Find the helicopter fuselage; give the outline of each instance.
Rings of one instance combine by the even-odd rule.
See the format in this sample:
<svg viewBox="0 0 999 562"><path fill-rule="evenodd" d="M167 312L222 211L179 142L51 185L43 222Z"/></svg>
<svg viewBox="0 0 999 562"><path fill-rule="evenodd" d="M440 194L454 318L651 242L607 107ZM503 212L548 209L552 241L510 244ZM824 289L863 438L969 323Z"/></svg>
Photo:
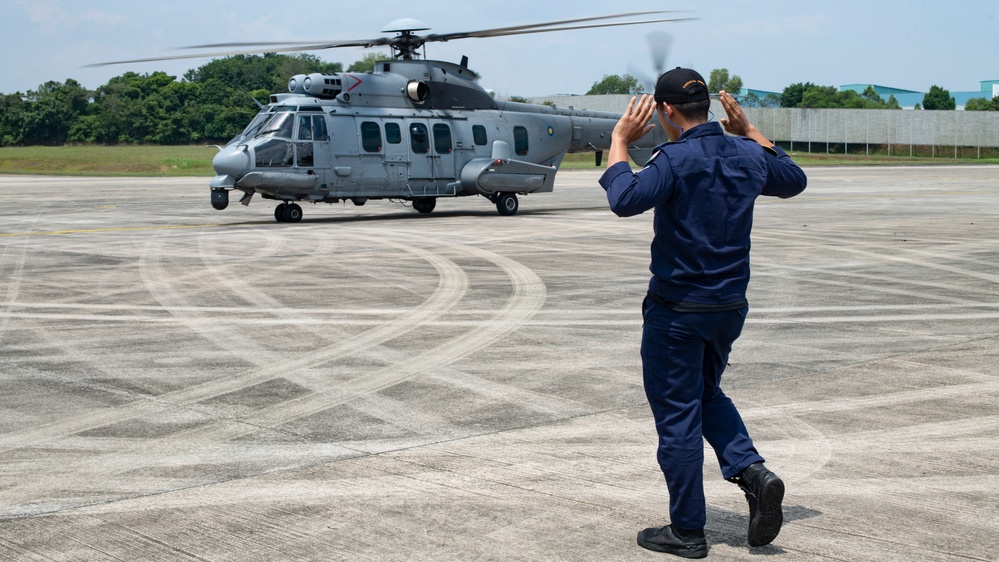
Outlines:
<svg viewBox="0 0 999 562"><path fill-rule="evenodd" d="M284 202L274 213L279 222L298 222L302 212L296 201L335 203L348 200L360 205L371 199L392 199L410 202L419 212L432 212L437 198L480 195L493 201L502 215L514 214L518 208L517 195L552 191L556 172L566 152L601 151L609 147L611 131L619 118L618 114L495 101L477 82L477 75L466 66L438 61L398 60L378 62L374 72L300 75L290 79L288 94L275 94L242 133L228 143L212 160L217 175L210 184L214 208L225 209L231 189L243 192L241 202L247 205L254 194ZM633 148L632 157L639 162L661 139L651 134Z"/></svg>

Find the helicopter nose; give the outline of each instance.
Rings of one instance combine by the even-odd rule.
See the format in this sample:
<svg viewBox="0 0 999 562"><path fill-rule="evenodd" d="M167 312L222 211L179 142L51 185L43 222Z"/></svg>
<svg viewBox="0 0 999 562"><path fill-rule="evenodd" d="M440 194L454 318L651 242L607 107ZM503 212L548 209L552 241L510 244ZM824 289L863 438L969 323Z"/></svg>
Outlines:
<svg viewBox="0 0 999 562"><path fill-rule="evenodd" d="M249 167L250 159L247 145L224 147L220 152L215 155L212 162L212 166L218 175L229 175L236 179L240 178L245 174Z"/></svg>

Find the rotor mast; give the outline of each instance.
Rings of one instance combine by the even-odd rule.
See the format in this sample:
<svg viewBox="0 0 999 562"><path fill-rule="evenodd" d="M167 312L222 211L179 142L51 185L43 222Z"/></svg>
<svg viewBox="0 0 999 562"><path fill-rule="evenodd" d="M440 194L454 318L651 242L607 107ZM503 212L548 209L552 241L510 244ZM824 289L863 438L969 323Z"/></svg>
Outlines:
<svg viewBox="0 0 999 562"><path fill-rule="evenodd" d="M430 26L418 20L410 18L402 18L388 24L382 33L397 33L399 34L387 42L393 51L394 58L398 60L413 60L419 57L418 50L425 45L426 38L419 36L416 32L429 30Z"/></svg>

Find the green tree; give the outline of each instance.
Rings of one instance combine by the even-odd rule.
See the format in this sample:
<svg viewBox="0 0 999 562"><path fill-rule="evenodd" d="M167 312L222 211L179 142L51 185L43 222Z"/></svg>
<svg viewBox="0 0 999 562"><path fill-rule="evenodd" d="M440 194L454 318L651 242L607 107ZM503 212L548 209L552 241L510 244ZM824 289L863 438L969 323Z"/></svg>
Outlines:
<svg viewBox="0 0 999 562"><path fill-rule="evenodd" d="M374 68L376 62L390 59L386 54L374 52L369 52L363 56L360 60L354 62L347 68L347 72L354 72L358 73L373 72Z"/></svg>
<svg viewBox="0 0 999 562"><path fill-rule="evenodd" d="M23 115L26 110L27 104L20 93L5 95L0 95L0 146L6 146L22 144L24 139L22 123L23 123Z"/></svg>
<svg viewBox="0 0 999 562"><path fill-rule="evenodd" d="M924 96L922 105L925 110L954 110L956 107L956 100L950 95L949 91L933 84L930 89Z"/></svg>
<svg viewBox="0 0 999 562"><path fill-rule="evenodd" d="M717 93L723 90L732 94L738 94L741 92L743 85L742 79L737 75L730 76L727 68L713 69L709 75L708 88L710 93Z"/></svg>
<svg viewBox="0 0 999 562"><path fill-rule="evenodd" d="M224 98L231 90L246 92L263 89L271 93L287 92L288 79L297 74L306 74L315 72L332 73L342 71L342 63L325 63L313 55L305 54L287 55L271 53L260 55L236 55L213 60L198 68L188 71L184 77L185 81L196 83L205 83L215 79L214 88L224 88L227 92L216 94Z"/></svg>
<svg viewBox="0 0 999 562"><path fill-rule="evenodd" d="M894 109L898 110L902 108L901 107L897 99L893 95L889 95L889 97L885 104L885 109Z"/></svg>
<svg viewBox="0 0 999 562"><path fill-rule="evenodd" d="M781 100L780 96L772 93L765 96L761 101L761 106L768 108L777 108L781 107Z"/></svg>
<svg viewBox="0 0 999 562"><path fill-rule="evenodd" d="M38 89L23 95L19 93L11 96L4 96L0 103L0 145L20 144L44 144L48 145L61 144L68 140L71 129L78 120L88 112L90 93L74 80L70 79L65 83L50 81L42 84Z"/></svg>
<svg viewBox="0 0 999 562"><path fill-rule="evenodd" d="M743 96L742 96L738 103L743 107L749 108L753 108L762 107L762 101L756 93L750 92Z"/></svg>
<svg viewBox="0 0 999 562"><path fill-rule="evenodd" d="M643 92L643 88L639 83L638 79L628 73L621 75L605 75L601 80L594 83L585 95L627 94L639 92Z"/></svg>
<svg viewBox="0 0 999 562"><path fill-rule="evenodd" d="M868 102L868 106L872 108L883 107L885 103L881 96L876 91L873 85L868 85L860 96Z"/></svg>
<svg viewBox="0 0 999 562"><path fill-rule="evenodd" d="M999 95L989 100L985 98L972 98L967 101L965 105L965 111L999 111Z"/></svg>
<svg viewBox="0 0 999 562"><path fill-rule="evenodd" d="M805 90L802 95L801 100L797 107L806 108L835 108L841 106L838 94L837 88L833 86L815 86L813 85Z"/></svg>
<svg viewBox="0 0 999 562"><path fill-rule="evenodd" d="M795 108L801 105L804 94L805 91L812 87L816 87L816 85L810 82L804 83L799 82L788 86L784 89L780 97L780 106L786 108Z"/></svg>

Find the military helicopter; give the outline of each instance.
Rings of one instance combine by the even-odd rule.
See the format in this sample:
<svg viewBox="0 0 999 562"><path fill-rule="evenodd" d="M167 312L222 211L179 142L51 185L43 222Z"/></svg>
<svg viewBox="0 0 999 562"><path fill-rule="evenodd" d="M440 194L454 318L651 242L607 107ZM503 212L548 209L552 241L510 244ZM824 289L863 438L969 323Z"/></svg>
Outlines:
<svg viewBox="0 0 999 562"><path fill-rule="evenodd" d="M495 100L478 82L479 75L469 68L467 56L457 63L425 59L425 43L605 27L682 21L690 18L663 18L609 22L605 20L663 15L666 11L641 11L457 33L417 35L431 28L416 19L398 19L381 31L394 37L320 43L230 43L194 46L189 49L243 49L105 63L101 65L272 52L310 51L333 48L390 46L394 58L375 63L374 72L297 75L289 80L288 93L275 93L243 131L219 150L212 161L216 176L210 181L211 205L219 211L228 208L231 190L242 192L240 203L247 206L256 193L265 199L280 201L273 214L278 222L301 222L303 212L299 202L365 204L368 200L386 199L404 202L421 214L432 213L440 197L482 196L494 203L500 215L516 215L520 196L553 191L555 174L567 152L595 152L598 167L619 114ZM666 140L662 130L645 137L628 151L634 161L645 162L655 145Z"/></svg>

